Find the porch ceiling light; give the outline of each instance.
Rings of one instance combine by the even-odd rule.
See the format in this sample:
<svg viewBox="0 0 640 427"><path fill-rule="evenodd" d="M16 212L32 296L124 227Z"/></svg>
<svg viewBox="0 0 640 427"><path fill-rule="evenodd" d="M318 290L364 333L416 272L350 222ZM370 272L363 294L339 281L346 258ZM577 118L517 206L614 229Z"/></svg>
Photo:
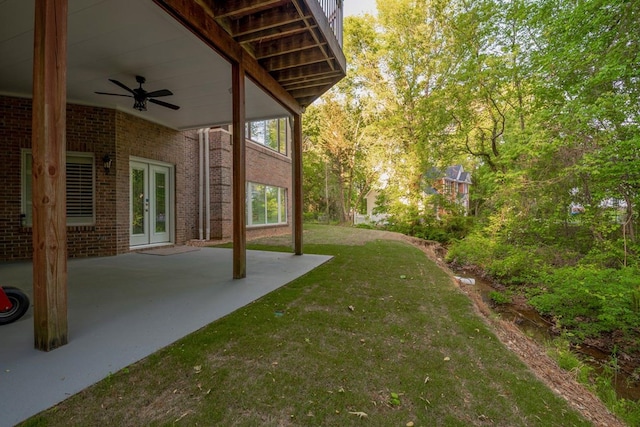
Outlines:
<svg viewBox="0 0 640 427"><path fill-rule="evenodd" d="M111 158L109 154L105 154L102 159L103 163L103 167L106 175L107 174L108 175L112 166L112 164L113 160Z"/></svg>

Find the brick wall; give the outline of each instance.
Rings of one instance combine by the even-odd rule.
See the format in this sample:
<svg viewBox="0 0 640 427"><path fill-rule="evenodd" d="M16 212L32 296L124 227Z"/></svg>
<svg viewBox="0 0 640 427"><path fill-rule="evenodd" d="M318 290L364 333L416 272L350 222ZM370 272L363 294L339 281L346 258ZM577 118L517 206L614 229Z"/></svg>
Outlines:
<svg viewBox="0 0 640 427"><path fill-rule="evenodd" d="M102 156L107 153L113 153L115 140L114 128L115 118L113 110L74 105L67 105L67 151L95 153L95 201L96 223L91 226L71 226L67 228L68 253L70 257L110 255L116 252L116 230L114 202L116 196L113 176L105 175L102 165ZM8 97L0 97L0 137L1 143L0 162L8 167L0 168L0 182L4 183L0 196L0 260L29 259L32 255L32 229L21 224L21 150L31 148L31 99Z"/></svg>
<svg viewBox="0 0 640 427"><path fill-rule="evenodd" d="M292 229L292 168L291 159L268 148L253 142L247 141L246 159L247 161L247 181L250 182L285 188L287 195L287 225L265 226L255 226L247 228L247 239L251 239L278 234L291 233Z"/></svg>
<svg viewBox="0 0 640 427"><path fill-rule="evenodd" d="M224 129L217 128L210 131L210 151L211 219L211 239L224 239L232 237L232 151L231 134ZM250 182L280 187L287 189L287 224L282 225L258 226L247 228L247 238L250 239L264 236L291 232L292 200L291 184L292 180L291 159L268 148L250 141L246 141L246 180Z"/></svg>
<svg viewBox="0 0 640 427"><path fill-rule="evenodd" d="M197 209L197 136L194 132L179 132L115 110L75 105L67 105L67 151L93 153L95 161L95 224L90 226L68 226L67 232L68 257L103 256L129 252L129 155L175 164L175 239L178 244L197 237L196 223ZM0 96L0 161L9 167L0 168L0 179L4 186L0 194L0 260L29 259L32 255L32 229L21 224L21 150L31 148L31 99ZM104 172L102 158L107 153L113 158L113 166L109 174Z"/></svg>
<svg viewBox="0 0 640 427"><path fill-rule="evenodd" d="M199 153L197 131L180 132L116 110L76 105L67 105L67 151L93 153L95 161L95 224L90 226L71 226L67 228L69 257L103 256L129 252L130 209L129 204L129 161L131 156L175 165L174 232L177 245L198 238L198 193ZM3 185L0 195L0 260L30 259L32 255L31 228L22 225L21 218L21 150L31 148L31 99L0 96L0 160L5 167L0 168L0 181ZM232 234L232 159L231 135L223 129L211 129L210 137L211 239L229 238ZM288 225L251 227L247 229L247 238L291 232L291 162L290 158L247 140L247 181L287 188ZM103 170L102 157L108 153L114 161L109 174Z"/></svg>
<svg viewBox="0 0 640 427"><path fill-rule="evenodd" d="M225 130L218 128L213 129L209 132L210 148L209 158L210 166L210 186L211 190L210 209L210 225L211 239L227 239L232 237L232 145L231 134Z"/></svg>
<svg viewBox="0 0 640 427"><path fill-rule="evenodd" d="M129 161L131 156L158 161L175 165L175 196L174 201L175 223L175 241L177 245L198 237L194 217L197 213L197 173L198 139L196 131L181 132L149 122L141 118L116 111L116 169L118 194L116 203L117 231L117 253L129 252L130 219L129 204Z"/></svg>
<svg viewBox="0 0 640 427"><path fill-rule="evenodd" d="M20 172L21 148L31 148L31 101L18 98L0 98L0 141L2 141L2 148L0 152L0 162L5 166L0 168L0 182L2 182L2 189L0 193L0 259L18 259L31 257L31 232L21 227L21 193Z"/></svg>

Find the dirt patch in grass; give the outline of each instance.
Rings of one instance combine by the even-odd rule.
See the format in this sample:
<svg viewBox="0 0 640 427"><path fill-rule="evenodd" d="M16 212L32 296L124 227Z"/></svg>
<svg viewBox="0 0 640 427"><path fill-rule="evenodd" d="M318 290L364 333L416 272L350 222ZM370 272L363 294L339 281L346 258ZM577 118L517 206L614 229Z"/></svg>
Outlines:
<svg viewBox="0 0 640 427"><path fill-rule="evenodd" d="M96 393L94 389L86 389L75 396L75 402L69 401L62 402L54 410L60 418L65 419L65 415L68 411L68 425L116 425L126 427L132 427L142 425L151 425L161 420L173 419L178 420L195 410L204 393L194 393L197 388L197 384L192 375L183 375L169 382L143 371L136 369L134 363L131 367L110 376L96 387L104 389L105 393ZM80 405L95 408L91 411L78 411L76 406ZM129 375L129 371L136 372Z"/></svg>
<svg viewBox="0 0 640 427"><path fill-rule="evenodd" d="M474 305L475 310L490 325L501 342L514 353L533 371L536 376L552 390L569 402L572 407L597 426L623 427L626 425L612 414L597 396L578 382L573 374L560 368L556 362L547 355L545 348L524 334L514 323L496 317L478 293L471 288L458 286L458 288L470 298ZM443 261L444 250L438 243L421 240L416 238L406 237L405 240L422 250L431 259L451 275L452 281L458 285L457 281L453 279L454 274L448 268Z"/></svg>

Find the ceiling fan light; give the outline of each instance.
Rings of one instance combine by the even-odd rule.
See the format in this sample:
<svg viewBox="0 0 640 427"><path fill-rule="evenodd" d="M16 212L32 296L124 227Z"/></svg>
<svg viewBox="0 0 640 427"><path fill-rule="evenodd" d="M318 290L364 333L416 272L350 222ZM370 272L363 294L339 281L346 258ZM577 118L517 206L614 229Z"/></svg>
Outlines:
<svg viewBox="0 0 640 427"><path fill-rule="evenodd" d="M144 100L135 100L133 108L139 111L147 111L147 104L146 99Z"/></svg>

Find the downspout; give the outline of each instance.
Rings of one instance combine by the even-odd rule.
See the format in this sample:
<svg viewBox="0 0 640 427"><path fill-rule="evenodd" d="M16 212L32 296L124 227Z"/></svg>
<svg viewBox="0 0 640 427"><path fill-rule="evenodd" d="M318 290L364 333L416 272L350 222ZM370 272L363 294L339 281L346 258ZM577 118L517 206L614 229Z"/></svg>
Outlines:
<svg viewBox="0 0 640 427"><path fill-rule="evenodd" d="M198 214L199 234L198 236L199 240L203 240L203 189L204 185L203 180L204 171L203 156L204 149L203 134L203 129L198 129L199 149L199 195Z"/></svg>
<svg viewBox="0 0 640 427"><path fill-rule="evenodd" d="M205 159L205 169L204 173L205 181L205 210L206 232L206 240L211 240L211 213L210 202L211 198L210 191L210 129L207 127L204 131Z"/></svg>

